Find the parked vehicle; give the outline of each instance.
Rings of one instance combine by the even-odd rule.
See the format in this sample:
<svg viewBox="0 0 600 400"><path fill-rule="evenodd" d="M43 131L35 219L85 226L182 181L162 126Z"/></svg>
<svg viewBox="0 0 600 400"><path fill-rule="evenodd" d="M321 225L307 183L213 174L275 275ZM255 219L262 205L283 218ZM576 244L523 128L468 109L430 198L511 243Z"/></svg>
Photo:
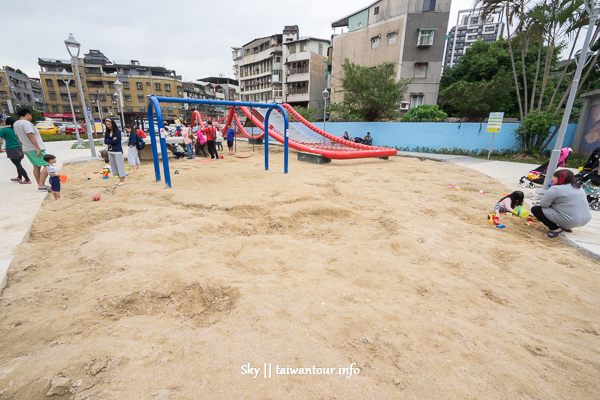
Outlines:
<svg viewBox="0 0 600 400"><path fill-rule="evenodd" d="M61 134L65 134L65 129L68 124L68 122L57 121L53 123L58 126Z"/></svg>
<svg viewBox="0 0 600 400"><path fill-rule="evenodd" d="M71 123L72 124L67 124L65 128L65 134L75 135L75 125ZM77 125L78 133L81 135L86 133L86 130L84 125L83 124L79 124Z"/></svg>
<svg viewBox="0 0 600 400"><path fill-rule="evenodd" d="M43 122L39 122L34 126L39 130L40 134L60 134L61 131L59 127L52 122L45 121Z"/></svg>

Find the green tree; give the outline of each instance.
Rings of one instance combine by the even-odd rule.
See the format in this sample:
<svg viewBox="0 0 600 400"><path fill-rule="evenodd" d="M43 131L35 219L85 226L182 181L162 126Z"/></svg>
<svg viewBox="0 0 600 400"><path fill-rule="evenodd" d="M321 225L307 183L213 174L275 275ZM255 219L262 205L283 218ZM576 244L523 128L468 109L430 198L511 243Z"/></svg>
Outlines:
<svg viewBox="0 0 600 400"><path fill-rule="evenodd" d="M409 81L405 80L395 81L394 63L384 63L374 68L357 65L346 59L342 65L344 76L342 80L342 86L345 92L342 103L333 103L330 109L343 118L365 121L376 121L397 119L400 115L399 110L401 101L403 101Z"/></svg>
<svg viewBox="0 0 600 400"><path fill-rule="evenodd" d="M308 121L313 122L317 121L316 115L317 111L317 109L313 107L307 107L297 106L299 107L294 107L295 111Z"/></svg>
<svg viewBox="0 0 600 400"><path fill-rule="evenodd" d="M402 118L402 121L413 121L417 122L424 121L431 121L440 122L448 118L448 116L445 112L441 111L437 105L425 104L416 107L412 107Z"/></svg>
<svg viewBox="0 0 600 400"><path fill-rule="evenodd" d="M544 110L540 111L535 110L527 114L526 118L515 131L514 134L520 143L521 148L525 151L535 153L544 149L540 148L544 142L551 134L551 130L557 130L562 118L562 113L556 114L552 111L548 111Z"/></svg>

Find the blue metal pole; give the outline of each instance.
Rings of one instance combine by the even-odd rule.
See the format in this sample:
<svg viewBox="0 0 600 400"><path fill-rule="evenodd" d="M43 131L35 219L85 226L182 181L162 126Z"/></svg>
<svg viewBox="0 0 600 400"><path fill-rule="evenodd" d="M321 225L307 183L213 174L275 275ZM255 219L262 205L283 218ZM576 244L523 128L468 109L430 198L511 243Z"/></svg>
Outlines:
<svg viewBox="0 0 600 400"><path fill-rule="evenodd" d="M265 158L265 170L268 170L269 161L268 158L268 148L269 136L268 132L269 128L268 122L270 114L272 111L274 109L269 107L265 117L264 124L264 131L265 135L264 136Z"/></svg>
<svg viewBox="0 0 600 400"><path fill-rule="evenodd" d="M281 111L284 119L284 173L288 173L288 163L289 157L288 150L289 146L288 143L289 125L289 121L288 116L286 111L281 105L277 104L277 108Z"/></svg>
<svg viewBox="0 0 600 400"><path fill-rule="evenodd" d="M161 178L160 170L158 160L158 156L156 144L156 134L154 126L154 116L153 109L155 108L160 111L160 107L158 101L155 96L150 96L148 102L148 114L149 126L151 142L153 156L153 160L155 172L156 182L160 182Z"/></svg>

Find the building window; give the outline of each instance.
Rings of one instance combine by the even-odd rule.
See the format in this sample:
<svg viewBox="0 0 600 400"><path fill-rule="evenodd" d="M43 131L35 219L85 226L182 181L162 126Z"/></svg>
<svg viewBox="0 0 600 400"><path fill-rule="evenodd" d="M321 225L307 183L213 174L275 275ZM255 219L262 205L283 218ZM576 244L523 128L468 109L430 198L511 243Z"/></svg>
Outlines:
<svg viewBox="0 0 600 400"><path fill-rule="evenodd" d="M427 72L428 64L426 63L415 63L414 66L414 77L417 78L426 78L427 76Z"/></svg>
<svg viewBox="0 0 600 400"><path fill-rule="evenodd" d="M52 87L54 86L53 81L52 79L46 79L45 82L46 80L46 84L48 87Z"/></svg>
<svg viewBox="0 0 600 400"><path fill-rule="evenodd" d="M426 29L420 28L419 30L417 46L430 46L433 44L434 36L434 29Z"/></svg>
<svg viewBox="0 0 600 400"><path fill-rule="evenodd" d="M70 106L63 106L63 112L66 113L70 113L71 111Z"/></svg>
<svg viewBox="0 0 600 400"><path fill-rule="evenodd" d="M318 48L318 53L319 55L323 55L323 44L321 43L319 43Z"/></svg>
<svg viewBox="0 0 600 400"><path fill-rule="evenodd" d="M155 83L155 90L162 90L161 88L161 84L159 83Z"/></svg>
<svg viewBox="0 0 600 400"><path fill-rule="evenodd" d="M49 98L51 100L56 100L56 93L54 92L48 92Z"/></svg>
<svg viewBox="0 0 600 400"><path fill-rule="evenodd" d="M289 53L291 54L295 54L296 52L296 44L294 43L289 46Z"/></svg>
<svg viewBox="0 0 600 400"><path fill-rule="evenodd" d="M73 108L75 113L81 113L81 107L79 106L74 106Z"/></svg>
<svg viewBox="0 0 600 400"><path fill-rule="evenodd" d="M490 27L485 27L485 32L493 32L495 31L495 27L493 26L488 26Z"/></svg>
<svg viewBox="0 0 600 400"><path fill-rule="evenodd" d="M423 5L423 11L435 11L436 1L437 0L424 0Z"/></svg>
<svg viewBox="0 0 600 400"><path fill-rule="evenodd" d="M168 84L163 85L165 86L165 91L171 91L171 86L172 85Z"/></svg>
<svg viewBox="0 0 600 400"><path fill-rule="evenodd" d="M374 15L378 15L379 13L379 6L378 6L374 8Z"/></svg>
<svg viewBox="0 0 600 400"><path fill-rule="evenodd" d="M138 95L137 98L138 96L138 101L141 102L145 101L144 100L144 96L142 95Z"/></svg>
<svg viewBox="0 0 600 400"><path fill-rule="evenodd" d="M471 24L478 24L479 22L479 17L471 17Z"/></svg>
<svg viewBox="0 0 600 400"><path fill-rule="evenodd" d="M276 59L276 63L280 63L281 62L281 58L282 57L278 56L274 59Z"/></svg>
<svg viewBox="0 0 600 400"><path fill-rule="evenodd" d="M143 86L142 82L136 82L136 86L137 90L143 90Z"/></svg>
<svg viewBox="0 0 600 400"><path fill-rule="evenodd" d="M55 113L59 113L59 106L57 105L52 105L52 112Z"/></svg>
<svg viewBox="0 0 600 400"><path fill-rule="evenodd" d="M0 84L3 84L4 82L3 77L0 77Z"/></svg>
<svg viewBox="0 0 600 400"><path fill-rule="evenodd" d="M307 44L306 42L302 42L301 44L300 42L300 52L305 52L307 48Z"/></svg>
<svg viewBox="0 0 600 400"><path fill-rule="evenodd" d="M420 94L412 94L410 98L410 106L411 108L419 106L423 104L424 102L424 95Z"/></svg>
<svg viewBox="0 0 600 400"><path fill-rule="evenodd" d="M362 21L360 20L358 21L356 21L355 24L355 30L358 29L360 29L362 26Z"/></svg>
<svg viewBox="0 0 600 400"><path fill-rule="evenodd" d="M127 102L131 102L131 95L129 94L124 94L123 97L124 95L124 100Z"/></svg>
<svg viewBox="0 0 600 400"><path fill-rule="evenodd" d="M123 88L126 89L130 89L129 82L125 81L124 83L123 81Z"/></svg>
<svg viewBox="0 0 600 400"><path fill-rule="evenodd" d="M376 37L371 38L371 47L372 49L380 47L379 46L380 37L378 36Z"/></svg>
<svg viewBox="0 0 600 400"><path fill-rule="evenodd" d="M394 44L396 43L397 33L398 32L391 32L387 34L388 44L389 45Z"/></svg>
<svg viewBox="0 0 600 400"><path fill-rule="evenodd" d="M478 37L478 35L476 34L472 35L468 35L467 37L467 40L476 40Z"/></svg>

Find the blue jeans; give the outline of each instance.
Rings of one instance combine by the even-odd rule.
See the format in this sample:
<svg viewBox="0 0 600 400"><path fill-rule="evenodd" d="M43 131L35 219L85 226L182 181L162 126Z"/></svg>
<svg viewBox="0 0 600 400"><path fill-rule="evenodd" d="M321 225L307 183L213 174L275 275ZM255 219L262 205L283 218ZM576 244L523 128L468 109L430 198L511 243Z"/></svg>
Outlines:
<svg viewBox="0 0 600 400"><path fill-rule="evenodd" d="M193 143L190 143L186 145L187 147L188 157L193 158L194 156L194 152Z"/></svg>

